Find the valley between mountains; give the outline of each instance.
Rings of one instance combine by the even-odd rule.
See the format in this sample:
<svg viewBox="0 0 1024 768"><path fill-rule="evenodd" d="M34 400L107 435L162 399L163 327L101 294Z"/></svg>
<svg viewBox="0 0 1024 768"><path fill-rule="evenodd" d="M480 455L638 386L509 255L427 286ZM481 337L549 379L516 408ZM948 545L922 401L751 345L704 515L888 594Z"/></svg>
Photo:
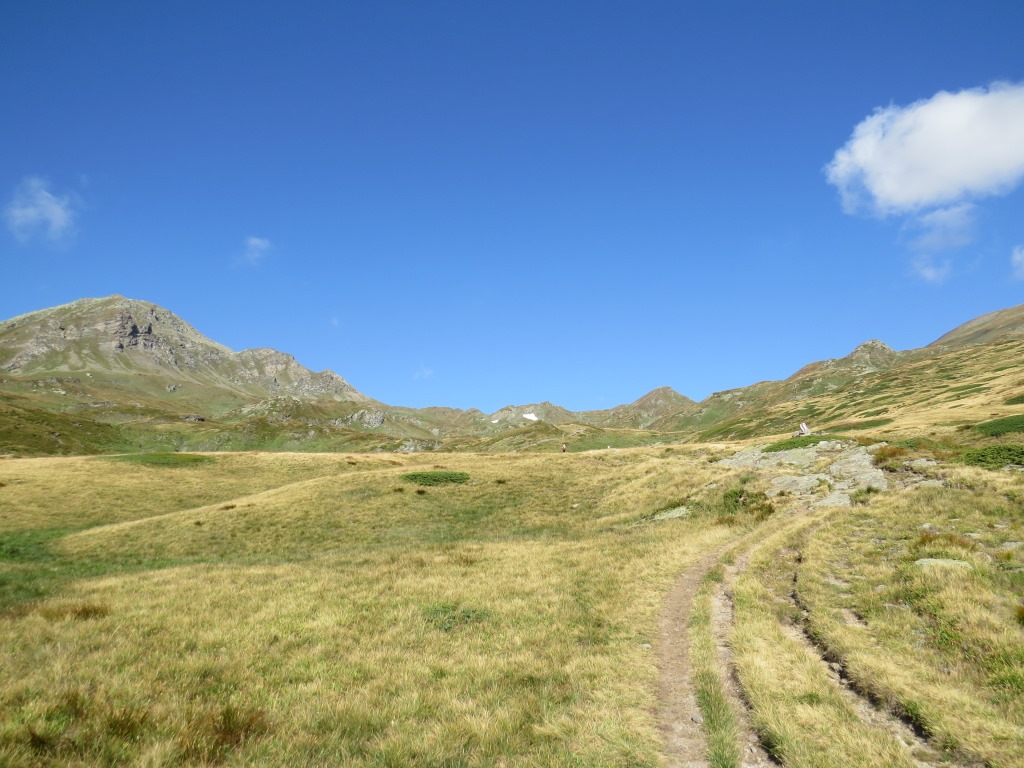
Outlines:
<svg viewBox="0 0 1024 768"><path fill-rule="evenodd" d="M377 402L331 371L313 373L286 353L264 348L235 352L205 337L172 312L149 303L116 296L82 300L0 322L0 450L17 455L73 454L139 450L484 451L557 450L564 442L570 450L751 438L792 432L802 422L830 432L872 429L888 435L914 430L923 408L942 430L976 419L975 409L990 419L1020 387L1013 364L1024 342L1024 306L1000 311L965 324L922 349L897 353L878 340L864 343L845 357L809 364L784 381L769 381L713 394L699 404L667 387L657 388L632 403L601 411L572 412L551 403L510 405L492 414L453 408L405 408Z"/></svg>
<svg viewBox="0 0 1024 768"><path fill-rule="evenodd" d="M845 357L809 364L786 379L715 394L698 404L667 388L607 411L574 413L547 403L504 408L493 414L442 408L410 409L378 403L332 372L312 373L282 351L226 349L155 304L113 297L89 299L0 322L0 765L27 768L58 766L404 766L798 768L1019 768L1024 756L1024 306L1000 311L963 325L923 349L899 352L872 340ZM813 434L793 436L802 421Z"/></svg>

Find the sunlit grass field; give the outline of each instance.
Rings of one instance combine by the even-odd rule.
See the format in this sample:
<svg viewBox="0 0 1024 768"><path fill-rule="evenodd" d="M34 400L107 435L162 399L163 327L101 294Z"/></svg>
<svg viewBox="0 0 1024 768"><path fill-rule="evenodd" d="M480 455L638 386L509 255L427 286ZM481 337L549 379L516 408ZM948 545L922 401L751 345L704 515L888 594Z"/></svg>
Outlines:
<svg viewBox="0 0 1024 768"><path fill-rule="evenodd" d="M657 716L658 621L670 584L713 552L723 553L696 593L689 622L692 673L708 736L710 766L740 766L745 748L736 717L743 706L767 751L788 766L912 766L918 761L1011 768L1024 760L1024 474L946 462L927 469L941 486L865 494L857 507L811 508L807 499L764 496L772 470L731 470L716 462L732 450L720 445L656 447L560 454L149 454L113 457L0 459L0 766L241 766L661 766L665 761ZM711 593L730 563L733 618L726 629L734 670L723 669L712 641ZM867 719L829 670L829 662L883 715ZM928 746L909 746L878 722L888 716L908 722ZM876 463L898 471L915 449L896 446L876 453ZM744 701L730 700L724 676L736 674Z"/></svg>
<svg viewBox="0 0 1024 768"><path fill-rule="evenodd" d="M737 580L734 642L740 679L751 702L762 738L784 764L795 766L910 766L920 749L907 748L891 732L858 715L849 695L842 695L824 662L839 670L861 699L917 732L933 760L956 765L980 765L1008 768L1024 764L1024 480L1019 473L955 467L944 467L945 485L870 496L869 505L812 513L770 535L752 551L750 568Z"/></svg>
<svg viewBox="0 0 1024 768"><path fill-rule="evenodd" d="M660 746L654 718L654 634L662 596L675 575L749 524L742 515L719 519L718 500L731 478L696 452L649 450L560 455L480 456L432 456L220 454L203 461L90 458L0 460L0 533L4 605L0 623L0 764L9 765L529 765L658 765ZM413 472L466 473L468 481L422 485L403 476ZM686 501L695 510L691 518L653 522L654 512Z"/></svg>

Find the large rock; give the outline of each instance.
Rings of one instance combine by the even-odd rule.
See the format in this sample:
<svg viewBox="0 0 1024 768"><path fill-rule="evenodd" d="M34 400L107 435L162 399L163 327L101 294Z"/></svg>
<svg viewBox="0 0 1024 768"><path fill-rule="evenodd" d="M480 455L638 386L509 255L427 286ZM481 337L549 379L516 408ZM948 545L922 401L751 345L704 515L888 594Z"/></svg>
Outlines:
<svg viewBox="0 0 1024 768"><path fill-rule="evenodd" d="M888 490L888 482L882 470L874 465L872 453L865 447L858 447L843 453L829 468L829 472L836 478L838 486L842 488L855 488L864 489L872 487L878 490Z"/></svg>

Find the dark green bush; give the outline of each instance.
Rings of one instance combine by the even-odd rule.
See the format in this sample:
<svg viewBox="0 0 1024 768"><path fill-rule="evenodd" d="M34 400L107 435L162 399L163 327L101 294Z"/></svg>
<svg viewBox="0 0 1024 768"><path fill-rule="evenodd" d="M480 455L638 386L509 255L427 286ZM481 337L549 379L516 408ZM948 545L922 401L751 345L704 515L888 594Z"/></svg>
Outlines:
<svg viewBox="0 0 1024 768"><path fill-rule="evenodd" d="M827 435L809 435L807 436L798 436L773 443L762 449L765 452L775 452L816 445L821 442L836 439L837 436Z"/></svg>
<svg viewBox="0 0 1024 768"><path fill-rule="evenodd" d="M1016 432L1024 432L1024 415L1018 415L984 422L974 425L974 429L986 435L996 437L1004 434Z"/></svg>
<svg viewBox="0 0 1024 768"><path fill-rule="evenodd" d="M104 457L111 460L156 467L180 467L215 462L214 458L209 456L183 453L145 453L141 454L133 454Z"/></svg>
<svg viewBox="0 0 1024 768"><path fill-rule="evenodd" d="M434 486L452 483L460 484L465 483L470 479L469 474L464 472L448 471L423 471L403 474L401 479L423 486Z"/></svg>
<svg viewBox="0 0 1024 768"><path fill-rule="evenodd" d="M1016 445L998 445L972 450L965 453L962 458L965 463L991 469L998 469L1008 465L1024 465L1024 446Z"/></svg>

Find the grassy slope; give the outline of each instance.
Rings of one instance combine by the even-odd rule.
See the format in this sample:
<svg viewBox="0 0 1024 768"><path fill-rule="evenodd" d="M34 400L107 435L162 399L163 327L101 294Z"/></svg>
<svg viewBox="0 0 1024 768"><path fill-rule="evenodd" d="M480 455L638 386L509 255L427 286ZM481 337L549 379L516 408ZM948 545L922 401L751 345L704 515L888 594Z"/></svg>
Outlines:
<svg viewBox="0 0 1024 768"><path fill-rule="evenodd" d="M718 471L703 460L660 451L558 456L447 456L443 469L470 474L469 483L421 489L400 477L411 469L435 469L424 457L221 454L213 462L163 467L100 459L0 460L0 517L6 578L22 586L7 592L0 627L3 677L0 689L0 762L16 765L140 763L166 766L202 762L284 765L657 765L659 746L652 718L653 664L650 651L661 595L674 574L743 527L713 523L720 490L705 486ZM706 512L691 521L645 522L652 512L683 498Z"/></svg>

